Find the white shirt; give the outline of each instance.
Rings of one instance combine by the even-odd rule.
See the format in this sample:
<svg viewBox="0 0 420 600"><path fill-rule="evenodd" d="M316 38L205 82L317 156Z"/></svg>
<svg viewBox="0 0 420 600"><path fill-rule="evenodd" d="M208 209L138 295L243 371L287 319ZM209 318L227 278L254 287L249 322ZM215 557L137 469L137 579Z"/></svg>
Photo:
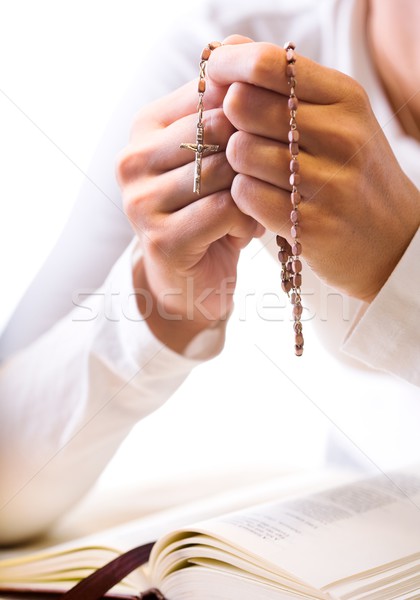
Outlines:
<svg viewBox="0 0 420 600"><path fill-rule="evenodd" d="M154 338L133 303L132 262L137 259L135 243L131 244L132 232L122 212L119 193L113 174L116 153L125 145L132 120L139 107L197 76L197 58L206 42L237 32L261 40L279 43L293 38L300 53L355 77L366 88L377 116L405 173L420 187L420 145L403 134L387 103L368 57L363 35L364 0L328 0L309 9L285 8L276 0L226 2L215 0L202 6L196 20L179 27L157 47L148 64L143 65L125 99L114 116L89 174L92 182L86 182L72 216L55 249L23 298L3 334L0 347L1 367L0 462L1 486L0 541L14 541L40 532L78 500L92 484L135 423L161 405L175 391L196 364L222 350L224 327L207 332L192 342L183 357L171 351ZM418 233L386 285L369 307L345 299L346 309L341 315L335 304L326 315L322 304L329 292L316 278L305 272L305 286L315 330L331 352L331 361L316 373L306 371L312 389L325 391L325 403L330 409L340 401L342 424L353 424L352 435L377 464L383 454L386 465L394 455L407 460L419 450L416 432L420 412L418 386L420 382L420 284L418 261L420 239ZM334 389L328 375L333 370L359 382L355 389ZM264 241L274 251L270 233Z"/></svg>

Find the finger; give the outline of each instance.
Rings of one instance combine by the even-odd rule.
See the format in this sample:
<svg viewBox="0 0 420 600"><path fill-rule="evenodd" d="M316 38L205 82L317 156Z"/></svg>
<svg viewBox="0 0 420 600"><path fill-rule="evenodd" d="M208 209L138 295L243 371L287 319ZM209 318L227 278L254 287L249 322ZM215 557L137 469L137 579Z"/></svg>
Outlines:
<svg viewBox="0 0 420 600"><path fill-rule="evenodd" d="M292 208L290 194L290 190L283 189L247 175L237 174L234 179L231 189L232 198L240 211L262 224L266 229L284 236L291 244L293 240L291 233L291 212ZM339 199L339 190L343 188L340 182L337 186L333 183L329 192L334 191L333 197L338 199L336 205L332 206L326 202L321 188L321 198L307 197L303 196L303 200L299 205L300 216L299 221L301 231L300 240L310 243L312 255L315 249L313 240L318 239L317 244L319 244L319 231L325 231L328 222L328 227L333 227L331 224L337 213L347 215L345 203ZM329 240L324 240L323 245L327 244Z"/></svg>
<svg viewBox="0 0 420 600"><path fill-rule="evenodd" d="M236 45L223 45L210 55L207 71L210 80L220 86L228 86L235 82L244 82L289 96L289 86L286 74L286 53L284 49L273 44L261 42ZM347 96L351 80L343 74L323 66L301 55L296 54L296 73L298 95L300 99L317 104L332 104Z"/></svg>
<svg viewBox="0 0 420 600"><path fill-rule="evenodd" d="M227 236L232 244L239 249L247 245L252 238L261 233L261 226L252 218L241 212L232 199L230 192L226 190L221 192L204 197L176 212L169 215L160 221L160 226L154 228L153 241L155 247L164 252L169 256L173 253L175 246L177 253L189 262L191 253L198 256L204 254L211 244ZM166 231L177 231L176 236L168 236Z"/></svg>
<svg viewBox="0 0 420 600"><path fill-rule="evenodd" d="M171 94L159 99L140 110L136 118L131 131L131 139L143 134L156 130L158 128L164 128L185 116L192 114L197 114L198 91L197 86L198 78L173 91ZM209 81L208 82L205 95L205 110L222 106L223 99L226 92L227 88Z"/></svg>
<svg viewBox="0 0 420 600"><path fill-rule="evenodd" d="M255 41L254 40L248 37L236 34L232 34L226 38L222 41L222 45L234 45L248 43L252 43Z"/></svg>
<svg viewBox="0 0 420 600"><path fill-rule="evenodd" d="M250 176L240 174L235 177L231 189L232 197L239 210L261 224L267 229L277 233L290 240L290 192ZM255 202L255 198L263 199L263 201Z"/></svg>
<svg viewBox="0 0 420 600"><path fill-rule="evenodd" d="M235 173L227 160L224 151L216 154L205 156L202 160L201 189L200 197L193 191L194 171L194 163L190 163L162 174L158 177L151 177L141 181L140 186L135 181L132 188L127 187L126 192L131 198L131 203L135 203L137 214L143 219L159 217L163 214L168 214L179 210L197 201L201 198L221 191L230 189Z"/></svg>
<svg viewBox="0 0 420 600"><path fill-rule="evenodd" d="M225 114L235 129L279 141L288 144L290 112L287 105L288 98L277 93L244 83L234 83L229 89L224 99L223 108ZM297 118L300 135L299 148L314 156L326 154L333 160L340 164L356 151L361 136L358 136L354 147L355 130L354 107L351 106L346 119L343 105L317 105L299 100Z"/></svg>
<svg viewBox="0 0 420 600"><path fill-rule="evenodd" d="M132 135L142 132L153 130L157 127L165 127L186 115L196 113L197 109L198 78L173 91L171 94L157 100L141 110L132 129ZM205 96L205 100L206 110L217 106L221 106L227 87L213 84L215 83L211 81L207 81ZM225 44L238 45L252 42L251 38L237 35L231 35L222 42Z"/></svg>
<svg viewBox="0 0 420 600"><path fill-rule="evenodd" d="M144 136L140 135L139 139L133 140L130 145L121 152L118 158L119 177L127 185L146 173L150 175L158 175L194 161L196 156L192 150L181 148L181 143L195 143L197 116L193 114L182 118L162 129L156 129ZM230 136L234 133L234 128L224 114L223 110L220 108L206 111L203 118L205 143L219 145L219 153L225 150Z"/></svg>
<svg viewBox="0 0 420 600"><path fill-rule="evenodd" d="M226 94L223 104L224 113L235 129L283 142L288 143L290 112L287 103L289 98L275 92L244 83L233 83ZM321 129L321 123L323 123L323 115L320 111L332 110L317 106L317 119L314 118L314 105L300 101L298 115L299 129L303 134L299 144L300 148L313 151L317 151L320 131L327 136L332 121L330 112L328 112L325 127Z"/></svg>
<svg viewBox="0 0 420 600"><path fill-rule="evenodd" d="M231 135L226 152L226 157L233 171L262 181L285 190L291 190L290 177L290 154L288 145L269 139L240 131ZM337 170L335 163L325 159L321 162L320 158L301 151L299 155L298 166L299 172L302 176L302 182L299 187L302 194L307 198L312 197Z"/></svg>

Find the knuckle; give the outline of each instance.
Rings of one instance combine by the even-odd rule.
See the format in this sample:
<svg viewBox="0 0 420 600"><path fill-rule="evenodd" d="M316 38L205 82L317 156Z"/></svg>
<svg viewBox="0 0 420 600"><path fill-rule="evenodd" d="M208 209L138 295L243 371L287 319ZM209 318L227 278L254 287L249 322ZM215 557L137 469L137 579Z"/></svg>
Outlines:
<svg viewBox="0 0 420 600"><path fill-rule="evenodd" d="M246 214L249 212L248 201L249 195L253 195L253 185L252 180L248 175L237 174L234 179L232 185L231 191L233 199L236 205L240 210Z"/></svg>
<svg viewBox="0 0 420 600"><path fill-rule="evenodd" d="M222 212L230 211L232 207L232 198L229 190L223 190L219 192L218 192L216 196L215 202L217 205L217 210L221 211Z"/></svg>
<svg viewBox="0 0 420 600"><path fill-rule="evenodd" d="M344 98L345 98L348 110L359 115L364 114L366 110L368 110L370 106L368 95L363 86L358 82L349 76L342 74L343 80L343 84Z"/></svg>
<svg viewBox="0 0 420 600"><path fill-rule="evenodd" d="M226 150L226 157L233 170L238 171L243 170L244 164L248 157L250 142L250 135L242 131L236 131L230 138Z"/></svg>
<svg viewBox="0 0 420 600"><path fill-rule="evenodd" d="M239 128L243 123L244 113L248 104L248 95L245 91L249 91L249 87L242 83L238 82L235 82L230 85L223 102L223 109L225 114L229 120L234 126Z"/></svg>
<svg viewBox="0 0 420 600"><path fill-rule="evenodd" d="M149 215L150 211L150 201L153 196L152 190L145 184L140 186L136 185L129 185L125 186L122 196L122 203L124 212L130 221L134 224L139 226L142 225L144 226L150 217Z"/></svg>
<svg viewBox="0 0 420 600"><path fill-rule="evenodd" d="M235 172L226 157L225 152L220 152L212 156L207 158L206 169L203 180L217 181L219 189L223 189L230 186L235 175Z"/></svg>
<svg viewBox="0 0 420 600"><path fill-rule="evenodd" d="M170 245L168 242L168 237L161 228L151 228L147 229L143 229L143 244L144 252L155 260L161 262L167 260L171 253Z"/></svg>
<svg viewBox="0 0 420 600"><path fill-rule="evenodd" d="M215 135L216 132L228 130L227 134L234 131L233 127L229 121L223 109L221 108L218 108L207 111L206 118L206 124L205 122L206 129L210 134Z"/></svg>
<svg viewBox="0 0 420 600"><path fill-rule="evenodd" d="M280 61L282 61L282 57L280 49L273 44L267 43L261 43L255 44L253 56L250 66L250 83L256 84L260 83L268 78L271 79L278 68Z"/></svg>
<svg viewBox="0 0 420 600"><path fill-rule="evenodd" d="M116 166L116 172L117 180L121 186L131 182L147 169L148 161L148 154L145 148L135 148L132 146L128 146L117 155Z"/></svg>

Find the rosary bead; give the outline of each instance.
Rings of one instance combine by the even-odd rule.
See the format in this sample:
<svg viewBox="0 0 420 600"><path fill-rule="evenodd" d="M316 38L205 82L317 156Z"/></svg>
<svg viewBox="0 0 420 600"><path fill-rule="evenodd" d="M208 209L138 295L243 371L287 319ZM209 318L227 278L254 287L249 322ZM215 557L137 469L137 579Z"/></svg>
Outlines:
<svg viewBox="0 0 420 600"><path fill-rule="evenodd" d="M299 161L293 158L290 162L290 170L292 173L296 173L299 172L300 166Z"/></svg>
<svg viewBox="0 0 420 600"><path fill-rule="evenodd" d="M295 348L295 352L296 356L302 356L303 352L303 347L301 346L296 345Z"/></svg>
<svg viewBox="0 0 420 600"><path fill-rule="evenodd" d="M295 341L296 345L301 346L303 346L304 340L303 335L300 333L295 335Z"/></svg>
<svg viewBox="0 0 420 600"><path fill-rule="evenodd" d="M299 133L297 129L293 129L288 132L288 138L289 142L298 142L300 137Z"/></svg>
<svg viewBox="0 0 420 600"><path fill-rule="evenodd" d="M295 96L288 98L288 106L289 110L297 110L298 106L298 100ZM291 66L293 65L288 65Z"/></svg>
<svg viewBox="0 0 420 600"><path fill-rule="evenodd" d="M293 316L297 318L300 318L302 314L303 310L303 308L301 304L295 304L293 307Z"/></svg>
<svg viewBox="0 0 420 600"><path fill-rule="evenodd" d="M286 263L288 260L289 256L288 252L284 250L280 250L278 253L278 258L279 262L284 263Z"/></svg>
<svg viewBox="0 0 420 600"><path fill-rule="evenodd" d="M204 48L201 55L201 60L206 61L209 59L212 50L208 46Z"/></svg>
<svg viewBox="0 0 420 600"><path fill-rule="evenodd" d="M289 145L289 151L291 155L295 156L299 154L299 146L297 142L290 142Z"/></svg>
<svg viewBox="0 0 420 600"><path fill-rule="evenodd" d="M296 48L296 44L292 41L289 41L284 44L284 49L286 50L290 49L288 48L294 49Z"/></svg>
<svg viewBox="0 0 420 600"><path fill-rule="evenodd" d="M297 238L300 237L300 228L298 224L295 224L291 229L291 235L293 238Z"/></svg>
<svg viewBox="0 0 420 600"><path fill-rule="evenodd" d="M298 259L296 259L292 261L292 266L294 274L299 273L302 271L302 262Z"/></svg>
<svg viewBox="0 0 420 600"><path fill-rule="evenodd" d="M302 246L300 242L296 241L295 241L292 246L292 252L294 256L299 256L302 252Z"/></svg>
<svg viewBox="0 0 420 600"><path fill-rule="evenodd" d="M295 210L292 210L290 214L290 218L293 224L297 224L299 220L299 216L300 216L299 212L296 208Z"/></svg>
<svg viewBox="0 0 420 600"><path fill-rule="evenodd" d="M300 273L296 273L293 277L293 285L295 288L299 288L301 286L302 282L302 276Z"/></svg>
<svg viewBox="0 0 420 600"><path fill-rule="evenodd" d="M292 287L292 285L291 281L287 280L283 280L281 283L282 290L286 293L289 293Z"/></svg>
<svg viewBox="0 0 420 600"><path fill-rule="evenodd" d="M206 89L206 83L205 79L199 79L198 86L198 92L200 93L204 93Z"/></svg>
<svg viewBox="0 0 420 600"><path fill-rule="evenodd" d="M296 55L293 48L289 47L286 51L286 58L287 62L291 63L296 61Z"/></svg>
<svg viewBox="0 0 420 600"><path fill-rule="evenodd" d="M288 78L293 77L293 79L296 75L296 68L294 64L292 63L286 65L286 74Z"/></svg>
<svg viewBox="0 0 420 600"><path fill-rule="evenodd" d="M301 179L300 175L296 173L293 173L290 175L289 182L291 186L296 186L300 184Z"/></svg>
<svg viewBox="0 0 420 600"><path fill-rule="evenodd" d="M217 48L221 46L222 45L221 42L217 41L214 41L210 43L209 42L208 46L211 51L212 51Z"/></svg>
<svg viewBox="0 0 420 600"><path fill-rule="evenodd" d="M302 200L301 195L299 192L292 192L291 195L291 201L294 207L295 207L300 204L301 200Z"/></svg>

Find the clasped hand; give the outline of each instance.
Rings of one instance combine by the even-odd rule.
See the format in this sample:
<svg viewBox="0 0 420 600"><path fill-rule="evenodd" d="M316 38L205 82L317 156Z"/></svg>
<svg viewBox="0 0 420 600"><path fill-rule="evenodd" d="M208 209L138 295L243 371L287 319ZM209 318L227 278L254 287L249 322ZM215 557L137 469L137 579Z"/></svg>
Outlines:
<svg viewBox="0 0 420 600"><path fill-rule="evenodd" d="M219 153L203 156L201 196L193 193L193 154L180 148L180 143L194 141L196 123L197 82L192 82L140 111L133 127L130 143L118 159L117 172L123 195L125 210L141 243L143 258L136 271L136 286L147 288L156 302L156 312L149 322L157 335L180 351L196 332L225 318L231 310L237 263L241 249L267 229L290 239L290 202L288 132L289 126L288 87L284 49L272 44L258 43L233 35L208 60L204 119L206 144L219 144ZM344 293L369 302L377 295L406 249L420 222L420 193L401 169L373 113L366 92L350 77L298 55L297 64L298 125L301 134L299 160L302 179L299 189L304 199L301 205L301 239L307 264L325 282ZM162 295L163 290L174 290L173 294ZM162 325L162 314L166 314L166 324ZM164 333L169 325L171 334Z"/></svg>

